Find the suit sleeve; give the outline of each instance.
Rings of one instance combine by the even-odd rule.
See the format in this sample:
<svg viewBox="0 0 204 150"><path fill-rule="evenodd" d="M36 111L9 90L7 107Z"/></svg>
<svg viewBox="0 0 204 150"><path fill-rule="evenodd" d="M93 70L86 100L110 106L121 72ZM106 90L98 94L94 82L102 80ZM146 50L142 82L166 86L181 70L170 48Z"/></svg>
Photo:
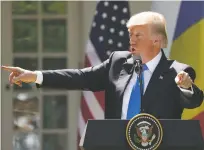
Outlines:
<svg viewBox="0 0 204 150"><path fill-rule="evenodd" d="M48 70L42 71L43 77L43 81L41 85L37 83L37 87L40 88L40 87L60 89L77 90L82 90L99 91L104 90L105 87L108 80L108 74L113 53L112 53L109 59L98 65L81 69L72 69L52 70Z"/></svg>
<svg viewBox="0 0 204 150"><path fill-rule="evenodd" d="M202 104L203 100L203 93L194 83L191 88L193 88L188 90L190 91L185 93L185 92L181 90L180 93L181 104L182 104L184 108L188 108L189 109L198 107ZM196 74L194 69L192 67L188 67L183 71L187 72L193 81L193 83L196 77Z"/></svg>

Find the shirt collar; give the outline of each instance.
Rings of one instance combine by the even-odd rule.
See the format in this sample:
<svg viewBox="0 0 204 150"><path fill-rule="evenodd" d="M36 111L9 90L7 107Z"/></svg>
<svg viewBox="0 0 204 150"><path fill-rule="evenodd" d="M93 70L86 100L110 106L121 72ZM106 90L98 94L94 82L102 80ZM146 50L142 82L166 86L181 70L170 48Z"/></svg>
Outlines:
<svg viewBox="0 0 204 150"><path fill-rule="evenodd" d="M146 63L147 66L151 73L153 73L160 60L162 56L162 52L161 51L157 54L158 55L153 58L153 59Z"/></svg>

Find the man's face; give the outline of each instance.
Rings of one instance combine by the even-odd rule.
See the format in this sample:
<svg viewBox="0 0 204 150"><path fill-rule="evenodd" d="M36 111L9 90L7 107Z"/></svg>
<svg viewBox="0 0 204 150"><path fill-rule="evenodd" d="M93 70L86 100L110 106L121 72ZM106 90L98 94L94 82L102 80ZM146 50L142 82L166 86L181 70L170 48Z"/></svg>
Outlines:
<svg viewBox="0 0 204 150"><path fill-rule="evenodd" d="M135 25L137 26L133 26L128 29L130 38L130 52L131 50L132 54L137 55L143 55L153 48L153 42L151 38L151 33L150 26L146 25Z"/></svg>

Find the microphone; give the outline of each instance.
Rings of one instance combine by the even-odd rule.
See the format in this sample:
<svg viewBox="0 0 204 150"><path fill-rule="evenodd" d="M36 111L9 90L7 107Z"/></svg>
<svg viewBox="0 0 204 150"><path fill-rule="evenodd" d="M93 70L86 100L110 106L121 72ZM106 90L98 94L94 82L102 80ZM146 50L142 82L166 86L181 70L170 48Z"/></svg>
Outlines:
<svg viewBox="0 0 204 150"><path fill-rule="evenodd" d="M137 55L133 55L134 64L136 73L139 75L141 74L142 68L142 62L141 57Z"/></svg>
<svg viewBox="0 0 204 150"><path fill-rule="evenodd" d="M134 62L135 72L136 72L138 76L137 80L138 78L140 85L140 93L141 101L140 112L142 108L142 101L143 93L143 89L142 74L142 68L143 70L142 65L142 61L140 56L133 55Z"/></svg>

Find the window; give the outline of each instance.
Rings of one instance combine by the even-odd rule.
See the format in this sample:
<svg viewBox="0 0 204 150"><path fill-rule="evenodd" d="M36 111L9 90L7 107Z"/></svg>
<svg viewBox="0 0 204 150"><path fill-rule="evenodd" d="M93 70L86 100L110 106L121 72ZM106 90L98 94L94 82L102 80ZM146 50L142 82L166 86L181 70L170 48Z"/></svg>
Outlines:
<svg viewBox="0 0 204 150"><path fill-rule="evenodd" d="M44 69L53 69L68 68L68 25L69 21L68 14L68 8L69 2L63 1L14 1L12 4L12 35L13 65L22 67L23 68L31 70ZM14 125L13 127L14 131L13 140L13 149L18 150L54 150L58 149L63 150L67 150L68 146L68 96L67 91L63 91L49 90L41 90L36 93L34 89L36 84L24 84L21 88L14 86L13 91L13 121Z"/></svg>

